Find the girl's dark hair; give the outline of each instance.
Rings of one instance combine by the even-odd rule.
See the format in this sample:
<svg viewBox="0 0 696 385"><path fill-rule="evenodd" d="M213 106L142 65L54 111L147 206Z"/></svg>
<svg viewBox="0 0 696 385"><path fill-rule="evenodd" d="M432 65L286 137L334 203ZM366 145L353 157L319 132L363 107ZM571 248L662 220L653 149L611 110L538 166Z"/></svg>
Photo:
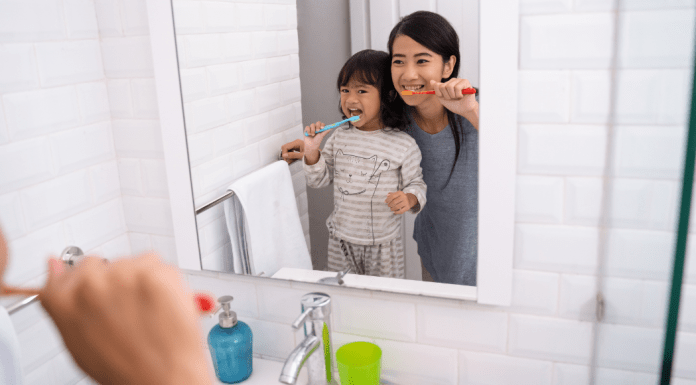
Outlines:
<svg viewBox="0 0 696 385"><path fill-rule="evenodd" d="M348 84L350 80L365 84L374 86L379 91L380 107L380 117L383 125L398 131L406 127L407 119L403 112L403 108L396 99L389 100L390 90L394 88L391 79L391 56L385 52L375 50L367 49L358 52L349 58L342 68L338 76L337 83L337 89L339 90ZM339 102L339 109L344 119L347 118L343 112L340 101Z"/></svg>
<svg viewBox="0 0 696 385"><path fill-rule="evenodd" d="M443 62L447 62L454 55L456 59L452 72L448 78L440 79L444 82L457 77L461 61L458 35L450 23L439 14L427 11L416 11L404 17L395 25L390 34L388 42L389 56L393 56L393 47L395 39L402 35L407 36L442 57ZM462 126L456 118L454 113L446 109L448 121L455 143L455 158L445 187L449 183L460 153L463 144L467 138ZM405 114L409 113L409 108L397 94L392 82L392 89L389 91L393 98L400 102L400 110Z"/></svg>

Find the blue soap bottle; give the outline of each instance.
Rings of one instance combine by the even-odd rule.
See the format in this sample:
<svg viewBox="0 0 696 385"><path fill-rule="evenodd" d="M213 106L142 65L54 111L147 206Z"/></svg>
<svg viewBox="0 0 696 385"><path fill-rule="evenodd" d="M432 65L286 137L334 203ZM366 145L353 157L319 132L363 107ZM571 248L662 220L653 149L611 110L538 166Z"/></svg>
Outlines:
<svg viewBox="0 0 696 385"><path fill-rule="evenodd" d="M248 325L241 321L238 321L236 313L230 310L230 302L234 300L232 296L222 296L218 300L222 307L222 312L219 317L219 324L212 328L208 336L208 343L217 378L224 383L235 384L245 380L252 374L252 332Z"/></svg>

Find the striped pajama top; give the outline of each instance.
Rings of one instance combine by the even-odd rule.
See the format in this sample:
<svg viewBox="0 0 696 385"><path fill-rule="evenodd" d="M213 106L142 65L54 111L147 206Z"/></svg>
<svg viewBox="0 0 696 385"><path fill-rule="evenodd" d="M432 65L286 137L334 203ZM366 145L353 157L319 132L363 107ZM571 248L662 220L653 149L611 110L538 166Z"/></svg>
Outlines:
<svg viewBox="0 0 696 385"><path fill-rule="evenodd" d="M421 152L415 140L405 132L395 131L389 128L373 131L362 131L352 126L337 128L328 139L316 164L308 165L303 162L308 186L318 189L334 182L334 210L327 220L327 226L331 235L345 241L360 245L374 245L388 242L396 238L401 228L401 216L394 214L385 202L388 193L399 191L413 194L419 203L410 210L417 214L426 204L426 188L421 169Z"/></svg>

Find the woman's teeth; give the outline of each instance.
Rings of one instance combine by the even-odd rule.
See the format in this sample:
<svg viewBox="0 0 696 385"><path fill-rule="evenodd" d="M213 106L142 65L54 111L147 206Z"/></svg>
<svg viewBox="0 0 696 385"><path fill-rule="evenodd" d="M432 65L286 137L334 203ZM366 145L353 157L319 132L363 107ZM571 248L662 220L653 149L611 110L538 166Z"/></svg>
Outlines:
<svg viewBox="0 0 696 385"><path fill-rule="evenodd" d="M423 86L425 85L418 85L414 86L403 86L404 89L410 91L418 91L425 87Z"/></svg>

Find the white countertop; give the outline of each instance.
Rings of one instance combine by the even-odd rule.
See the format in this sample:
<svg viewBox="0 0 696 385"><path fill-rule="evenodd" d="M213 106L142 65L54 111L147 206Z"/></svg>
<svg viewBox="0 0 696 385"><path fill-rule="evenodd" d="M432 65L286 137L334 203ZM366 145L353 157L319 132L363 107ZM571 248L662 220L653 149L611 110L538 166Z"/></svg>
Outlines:
<svg viewBox="0 0 696 385"><path fill-rule="evenodd" d="M244 385L267 385L280 384L279 379L283 364L282 362L262 359L254 357L253 360L253 370L251 376L246 380L240 383ZM300 372L296 385L302 385L307 384L308 380L306 370L303 368ZM227 385L216 378L215 384L220 385Z"/></svg>

